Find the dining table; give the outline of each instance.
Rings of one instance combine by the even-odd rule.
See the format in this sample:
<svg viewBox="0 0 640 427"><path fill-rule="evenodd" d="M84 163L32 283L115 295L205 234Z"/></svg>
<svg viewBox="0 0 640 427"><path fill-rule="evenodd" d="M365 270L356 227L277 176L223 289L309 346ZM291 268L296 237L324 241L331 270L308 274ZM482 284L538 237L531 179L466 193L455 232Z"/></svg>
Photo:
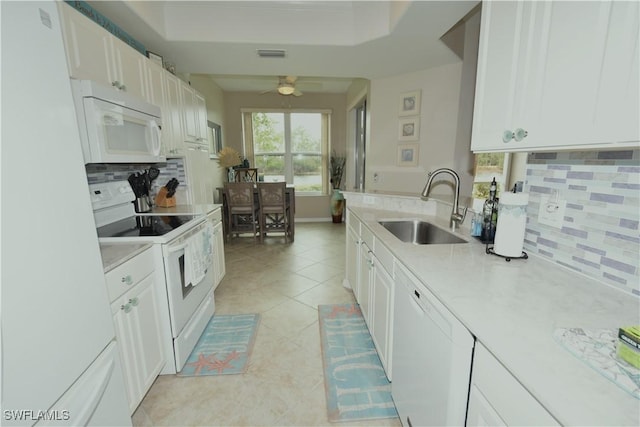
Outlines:
<svg viewBox="0 0 640 427"><path fill-rule="evenodd" d="M285 190L285 198L288 210L290 214L289 221L291 231L290 238L292 242L294 241L295 231L295 187L292 185L286 185ZM229 220L226 197L225 196L224 187L216 187L218 194L218 200L220 200L223 206L222 213L222 217L224 229L228 230ZM257 184L255 184L253 189L254 200L257 206L259 206L259 197Z"/></svg>

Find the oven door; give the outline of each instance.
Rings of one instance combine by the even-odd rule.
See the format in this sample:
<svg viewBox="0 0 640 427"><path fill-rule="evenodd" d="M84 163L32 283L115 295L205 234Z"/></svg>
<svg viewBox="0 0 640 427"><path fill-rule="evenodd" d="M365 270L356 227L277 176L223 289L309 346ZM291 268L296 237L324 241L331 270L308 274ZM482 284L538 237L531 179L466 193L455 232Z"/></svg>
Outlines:
<svg viewBox="0 0 640 427"><path fill-rule="evenodd" d="M180 237L163 246L163 252L171 326L173 338L177 338L198 307L207 295L213 288L215 274L214 273L213 248L214 242L213 229L208 221L204 221Z"/></svg>

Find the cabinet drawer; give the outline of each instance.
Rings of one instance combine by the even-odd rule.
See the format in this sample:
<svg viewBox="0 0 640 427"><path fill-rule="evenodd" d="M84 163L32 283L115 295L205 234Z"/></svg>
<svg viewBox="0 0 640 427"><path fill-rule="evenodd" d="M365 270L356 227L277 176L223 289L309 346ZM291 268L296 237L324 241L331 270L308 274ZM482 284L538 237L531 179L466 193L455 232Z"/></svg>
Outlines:
<svg viewBox="0 0 640 427"><path fill-rule="evenodd" d="M474 392L480 392L506 425L516 425L555 426L560 425L539 402L527 391L487 349L478 342L474 353L472 388Z"/></svg>
<svg viewBox="0 0 640 427"><path fill-rule="evenodd" d="M114 300L154 271L154 267L153 251L149 249L127 261L105 274L108 295L111 302L115 301Z"/></svg>
<svg viewBox="0 0 640 427"><path fill-rule="evenodd" d="M216 223L221 221L222 219L221 209L216 209L216 210L208 214L207 219L212 222L211 223L215 225Z"/></svg>
<svg viewBox="0 0 640 427"><path fill-rule="evenodd" d="M366 243L369 248L375 253L376 252L376 248L374 246L375 238L373 234L366 226L362 226L361 229L361 237L362 241Z"/></svg>
<svg viewBox="0 0 640 427"><path fill-rule="evenodd" d="M387 247L382 244L379 241L376 245L374 253L379 262L384 268L391 277L393 277L393 268L394 258L392 254Z"/></svg>

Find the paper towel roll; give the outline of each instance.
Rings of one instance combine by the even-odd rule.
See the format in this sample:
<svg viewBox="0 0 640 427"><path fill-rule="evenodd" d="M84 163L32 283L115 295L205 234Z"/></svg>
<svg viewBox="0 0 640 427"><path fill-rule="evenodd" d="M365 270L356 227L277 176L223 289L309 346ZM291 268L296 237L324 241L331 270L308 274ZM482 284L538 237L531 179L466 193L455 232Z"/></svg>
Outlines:
<svg viewBox="0 0 640 427"><path fill-rule="evenodd" d="M529 197L529 193L502 193L499 199L498 208L498 216L493 250L497 254L510 257L517 257L521 256L524 242L526 223L526 209Z"/></svg>

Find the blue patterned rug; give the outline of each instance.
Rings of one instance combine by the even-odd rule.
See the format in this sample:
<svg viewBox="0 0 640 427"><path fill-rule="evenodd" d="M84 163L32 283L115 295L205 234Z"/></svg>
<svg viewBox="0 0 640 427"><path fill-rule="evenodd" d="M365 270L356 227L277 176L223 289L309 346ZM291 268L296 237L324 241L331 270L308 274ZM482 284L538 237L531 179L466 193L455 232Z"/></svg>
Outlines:
<svg viewBox="0 0 640 427"><path fill-rule="evenodd" d="M392 418L398 416L391 394L391 384L387 379L364 320L357 304L340 304L336 305L318 305L327 404L329 421L333 422Z"/></svg>
<svg viewBox="0 0 640 427"><path fill-rule="evenodd" d="M237 315L214 315L209 322L179 375L184 376L220 375L227 374L240 374L246 371L250 355L252 351L260 318L260 314L241 314Z"/></svg>

